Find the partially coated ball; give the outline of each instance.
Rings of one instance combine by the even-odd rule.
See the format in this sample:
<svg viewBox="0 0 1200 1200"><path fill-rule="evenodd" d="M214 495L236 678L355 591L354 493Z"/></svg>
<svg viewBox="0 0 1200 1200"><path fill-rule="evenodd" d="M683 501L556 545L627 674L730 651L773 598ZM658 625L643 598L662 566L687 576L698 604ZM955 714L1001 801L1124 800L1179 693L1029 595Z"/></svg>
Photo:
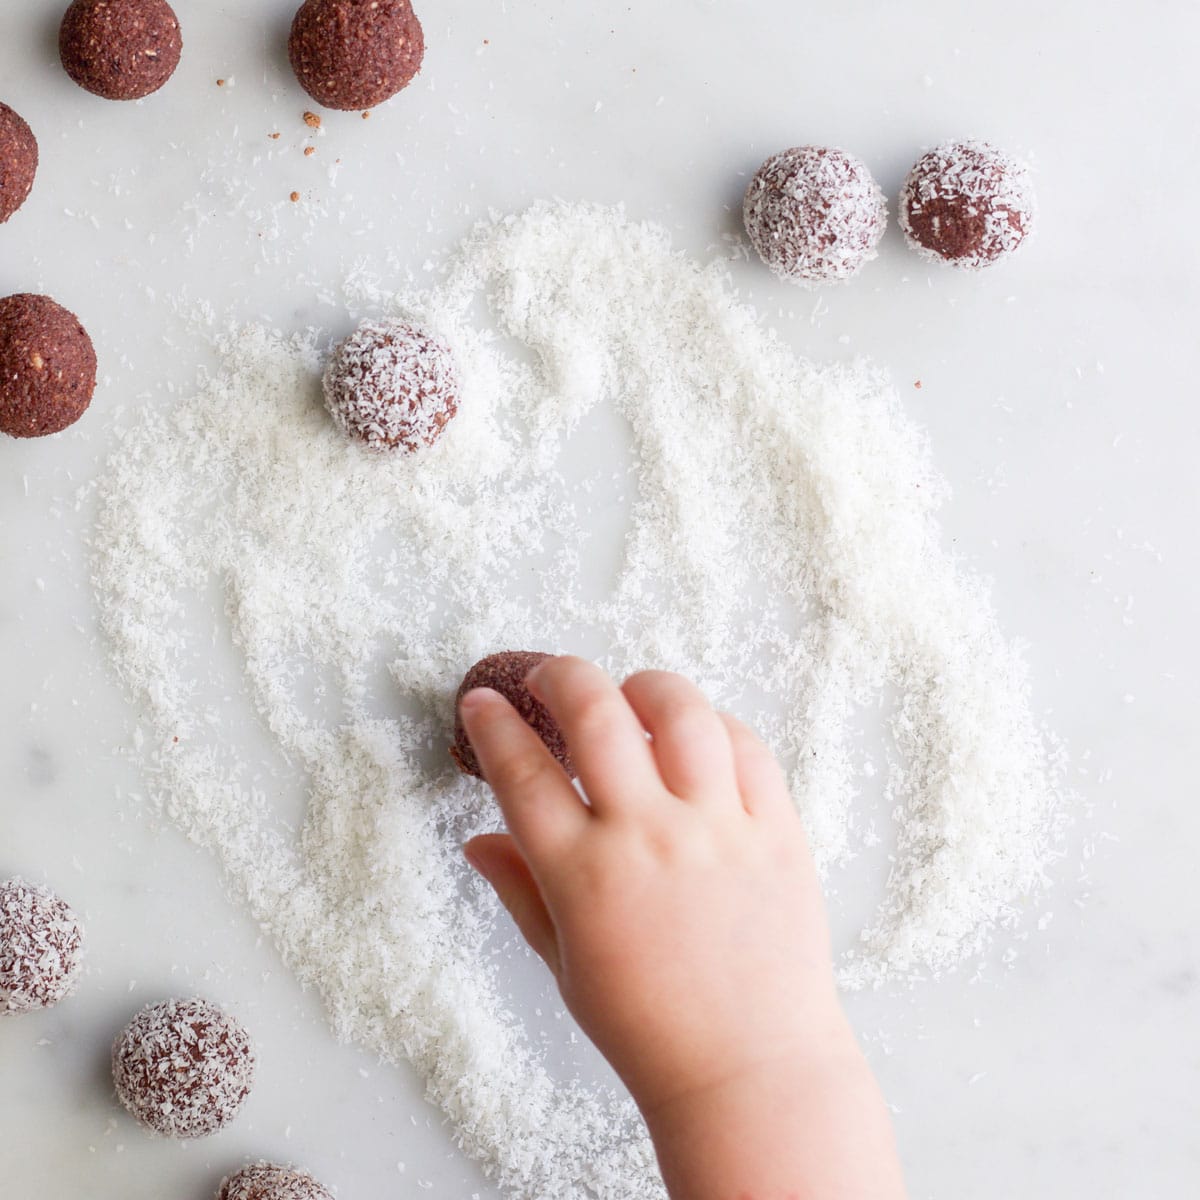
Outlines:
<svg viewBox="0 0 1200 1200"><path fill-rule="evenodd" d="M25 1013L51 1007L75 991L82 968L83 932L78 919L67 903L48 889L14 879L0 885L0 1017Z"/></svg>
<svg viewBox="0 0 1200 1200"><path fill-rule="evenodd" d="M903 183L900 201L900 222L909 246L925 257L967 269L981 269L1014 253L1025 241L1034 226L1035 202L1031 173L1026 165L985 142L965 140L945 143L924 154L914 165Z"/></svg>
<svg viewBox="0 0 1200 1200"><path fill-rule="evenodd" d="M39 162L38 144L32 131L23 118L10 107L0 101L0 224L5 223L24 203L32 189Z"/></svg>
<svg viewBox="0 0 1200 1200"><path fill-rule="evenodd" d="M781 279L796 282L819 282L845 280L856 274L877 252L876 247L886 228L886 200L865 165L857 158L836 148L800 145L768 157L753 177L744 196L743 215L747 234L764 263Z"/></svg>
<svg viewBox="0 0 1200 1200"><path fill-rule="evenodd" d="M183 43L178 19L167 0L74 0L63 17L59 37L60 60L68 75L83 89L110 100L137 100L156 92L167 82L179 64Z"/></svg>
<svg viewBox="0 0 1200 1200"><path fill-rule="evenodd" d="M420 69L424 53L423 29L408 0L306 0L295 14L288 42L289 60L299 83L312 98L325 107L343 110L367 110L385 102L410 83Z"/></svg>
<svg viewBox="0 0 1200 1200"><path fill-rule="evenodd" d="M455 739L450 754L463 773L482 778L483 774L477 757L468 737L459 712L459 704L465 694L474 688L485 687L496 691L506 698L524 720L538 735L551 753L572 778L576 773L562 732L545 706L533 696L525 684L525 679L534 667L551 656L544 653L525 651L502 651L481 659L470 668L462 680L455 699Z"/></svg>
<svg viewBox="0 0 1200 1200"><path fill-rule="evenodd" d="M141 1010L117 1038L112 1049L112 1072L117 1095L129 1112L148 1129L172 1138L191 1139L212 1135L233 1121L252 1088L256 1061L247 1031L233 1018L205 1000L169 1000Z"/></svg>
<svg viewBox="0 0 1200 1200"><path fill-rule="evenodd" d="M97 361L91 339L75 315L45 295L19 294L0 299L0 432L19 438L39 437L59 432L76 422L88 408L96 386Z"/></svg>

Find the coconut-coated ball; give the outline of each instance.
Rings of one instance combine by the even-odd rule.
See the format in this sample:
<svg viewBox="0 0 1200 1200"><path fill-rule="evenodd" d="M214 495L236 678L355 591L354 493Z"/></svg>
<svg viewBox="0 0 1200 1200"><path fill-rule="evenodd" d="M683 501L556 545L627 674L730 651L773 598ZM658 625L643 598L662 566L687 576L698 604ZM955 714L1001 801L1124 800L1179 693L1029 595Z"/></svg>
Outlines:
<svg viewBox="0 0 1200 1200"><path fill-rule="evenodd" d="M324 107L343 110L370 109L386 101L410 83L420 69L424 53L424 31L408 0L306 0L295 14L288 43L289 59L298 81L308 94Z"/></svg>
<svg viewBox="0 0 1200 1200"><path fill-rule="evenodd" d="M233 1018L205 1000L171 1000L143 1008L117 1038L112 1049L113 1078L118 1097L131 1114L149 1129L172 1138L191 1139L212 1135L233 1121L253 1086L256 1059L247 1031Z"/></svg>
<svg viewBox="0 0 1200 1200"><path fill-rule="evenodd" d="M366 321L334 350L324 374L323 386L326 405L337 424L349 435L377 450L402 450L411 452L434 443L458 410L459 384L454 358L449 345L430 330L406 321Z"/></svg>
<svg viewBox="0 0 1200 1200"><path fill-rule="evenodd" d="M527 651L502 651L483 658L473 665L464 676L455 698L455 742L449 753L463 772L482 779L482 771L459 714L459 704L465 694L474 688L485 687L496 691L506 698L530 727L536 732L555 758L573 779L575 772L565 740L558 726L544 705L536 699L525 685L525 677L540 663L551 656L544 653Z"/></svg>
<svg viewBox="0 0 1200 1200"><path fill-rule="evenodd" d="M97 361L91 339L74 314L44 295L18 294L0 299L0 432L22 438L43 436L59 432L76 422L88 408L96 386Z"/></svg>
<svg viewBox="0 0 1200 1200"><path fill-rule="evenodd" d="M0 101L0 224L5 223L23 204L31 192L39 162L38 144L32 131L23 118L10 107Z"/></svg>
<svg viewBox="0 0 1200 1200"><path fill-rule="evenodd" d="M0 1017L19 1014L51 1007L71 994L76 988L82 967L83 932L77 917L65 901L49 890L17 879L0 884Z"/></svg>
<svg viewBox="0 0 1200 1200"><path fill-rule="evenodd" d="M849 279L877 254L876 247L886 227L886 199L862 161L836 148L800 145L770 156L753 176L744 197L743 216L749 238L766 265L781 279L798 282L823 282Z"/></svg>
<svg viewBox="0 0 1200 1200"><path fill-rule="evenodd" d="M333 1200L331 1193L311 1176L280 1165L265 1163L257 1163L245 1167L223 1181L215 1200Z"/></svg>
<svg viewBox="0 0 1200 1200"><path fill-rule="evenodd" d="M1019 248L1032 230L1036 208L1031 174L1027 166L985 142L965 140L946 143L924 154L912 167L903 185L900 200L900 223L909 245L925 257L969 269L979 269L1003 259Z"/></svg>
<svg viewBox="0 0 1200 1200"><path fill-rule="evenodd" d="M74 0L64 15L60 28L59 47L61 62L68 75L82 88L110 100L137 100L156 92L167 82L179 64L183 42L178 19L167 0Z"/></svg>

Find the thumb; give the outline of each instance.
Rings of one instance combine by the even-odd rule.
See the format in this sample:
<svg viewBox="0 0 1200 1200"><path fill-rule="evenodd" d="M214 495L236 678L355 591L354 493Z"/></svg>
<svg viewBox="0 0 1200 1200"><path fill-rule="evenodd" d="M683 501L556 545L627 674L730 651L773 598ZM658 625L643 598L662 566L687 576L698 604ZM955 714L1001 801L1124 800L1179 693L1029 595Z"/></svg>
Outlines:
<svg viewBox="0 0 1200 1200"><path fill-rule="evenodd" d="M489 834L475 837L465 844L464 853L468 863L488 882L530 946L547 964L557 978L559 971L559 957L556 931L539 889L525 861L511 836L506 834Z"/></svg>

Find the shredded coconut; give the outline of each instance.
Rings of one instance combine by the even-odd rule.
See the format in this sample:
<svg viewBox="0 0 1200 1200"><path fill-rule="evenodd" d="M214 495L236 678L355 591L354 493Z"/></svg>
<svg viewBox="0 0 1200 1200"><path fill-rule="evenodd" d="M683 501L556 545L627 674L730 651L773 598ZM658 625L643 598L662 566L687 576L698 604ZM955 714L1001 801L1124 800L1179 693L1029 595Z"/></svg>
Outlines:
<svg viewBox="0 0 1200 1200"><path fill-rule="evenodd" d="M897 842L883 903L839 968L847 988L934 975L979 952L995 925L1010 925L1043 881L1063 818L1057 751L1031 715L1021 654L999 631L982 583L942 551L934 512L947 491L885 378L864 364L822 369L798 358L735 299L726 272L672 252L666 232L596 206L544 205L479 227L431 290L390 297L360 273L349 282L351 305L432 328L453 350L462 390L459 413L436 444L416 455L378 456L345 439L321 406L322 338L249 327L226 340L224 370L173 409L147 410L107 469L95 539L95 587L116 667L151 721L144 762L166 809L190 836L210 848L302 981L320 988L339 1033L420 1070L464 1147L513 1197L661 1200L653 1152L628 1097L554 1076L521 1021L503 1002L487 947L496 925L496 903L461 862L461 841L498 825L490 794L451 762L454 690L468 663L507 645L590 653L617 675L652 666L682 671L766 734L784 761L821 870L828 872L880 839L856 800L869 775L894 813ZM883 744L863 750L855 723L896 695ZM486 295L495 328L478 328Z"/></svg>

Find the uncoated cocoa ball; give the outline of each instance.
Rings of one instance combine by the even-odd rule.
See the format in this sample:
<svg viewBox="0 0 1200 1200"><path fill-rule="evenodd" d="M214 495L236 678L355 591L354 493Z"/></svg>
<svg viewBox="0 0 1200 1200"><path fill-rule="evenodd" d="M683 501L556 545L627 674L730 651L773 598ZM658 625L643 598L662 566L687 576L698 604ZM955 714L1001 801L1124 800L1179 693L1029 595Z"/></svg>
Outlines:
<svg viewBox="0 0 1200 1200"><path fill-rule="evenodd" d="M408 0L306 0L295 14L288 43L289 58L298 81L308 94L325 107L349 111L369 109L383 103L405 87L420 70L424 52L423 29Z"/></svg>
<svg viewBox="0 0 1200 1200"><path fill-rule="evenodd" d="M97 361L91 339L75 316L46 295L19 294L0 299L0 431L15 437L36 437L57 433L77 421L89 405L96 386Z"/></svg>
<svg viewBox="0 0 1200 1200"><path fill-rule="evenodd" d="M64 15L59 34L60 59L65 70L77 84L92 93L110 100L135 100L150 95L164 85L178 66L183 48L179 22L167 0L74 0Z"/></svg>
<svg viewBox="0 0 1200 1200"><path fill-rule="evenodd" d="M544 653L524 651L503 651L483 658L472 666L463 678L455 699L455 742L450 751L452 757L464 773L483 778L482 771L459 714L458 706L464 695L474 688L485 687L496 691L506 698L538 736L571 777L576 774L562 733L547 709L532 694L525 685L525 678L533 668L550 656Z"/></svg>
<svg viewBox="0 0 1200 1200"><path fill-rule="evenodd" d="M38 144L30 126L11 108L0 101L0 224L5 223L22 206L32 189L39 161Z"/></svg>
<svg viewBox="0 0 1200 1200"><path fill-rule="evenodd" d="M969 269L981 269L1011 254L1021 246L1031 231L1035 214L1035 201L1030 170L1014 158L984 142L967 140L945 143L924 154L912 167L902 187L899 219L909 245L925 257Z"/></svg>

